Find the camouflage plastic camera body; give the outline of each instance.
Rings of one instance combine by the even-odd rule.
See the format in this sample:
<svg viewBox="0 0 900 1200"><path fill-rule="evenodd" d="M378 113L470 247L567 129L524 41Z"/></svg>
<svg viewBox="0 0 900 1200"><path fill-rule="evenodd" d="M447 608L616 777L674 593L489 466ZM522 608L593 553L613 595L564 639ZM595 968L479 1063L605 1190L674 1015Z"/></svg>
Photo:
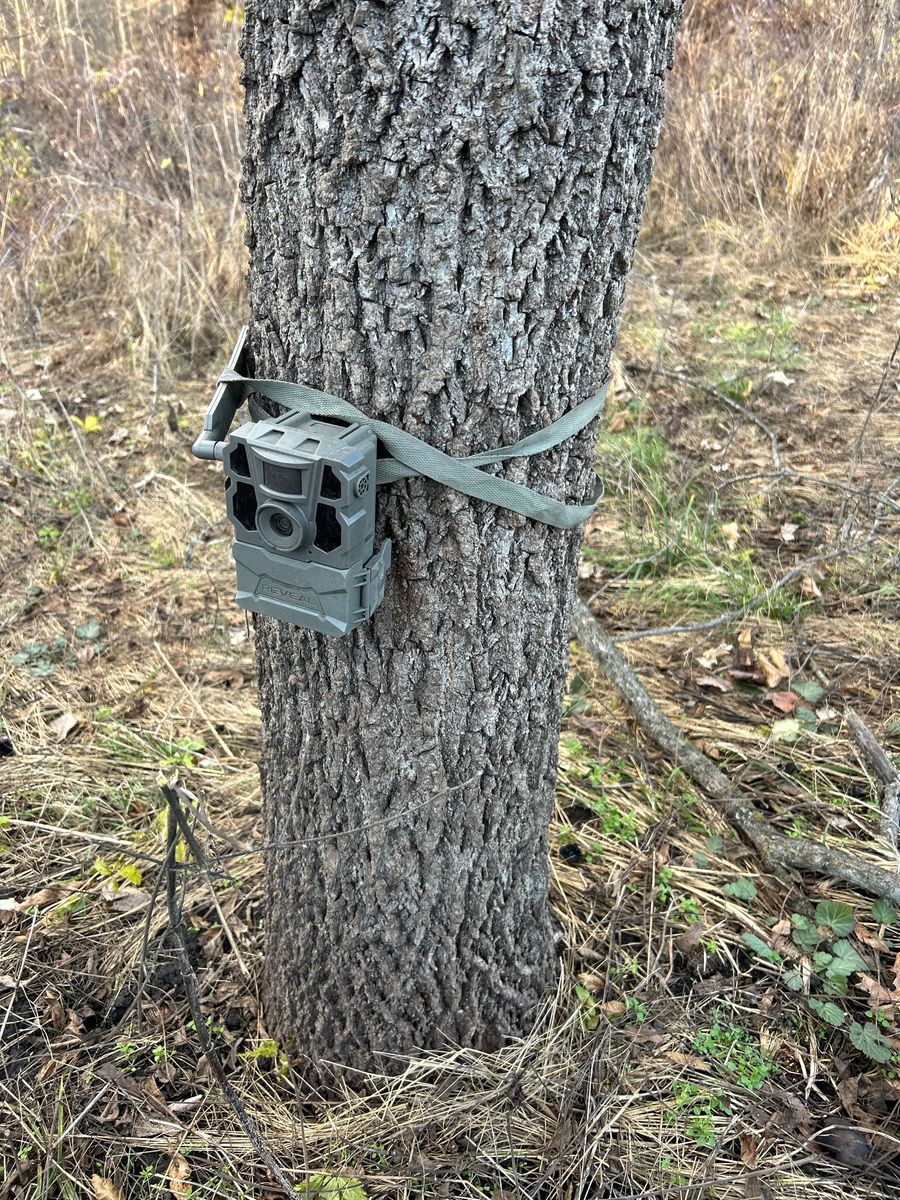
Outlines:
<svg viewBox="0 0 900 1200"><path fill-rule="evenodd" d="M376 442L373 432L359 425L343 425L294 413L287 417L245 422L231 435L223 450L228 514L235 531L233 555L237 571L237 603L243 608L333 636L342 636L370 617L382 599L391 553L390 540L374 553Z"/></svg>

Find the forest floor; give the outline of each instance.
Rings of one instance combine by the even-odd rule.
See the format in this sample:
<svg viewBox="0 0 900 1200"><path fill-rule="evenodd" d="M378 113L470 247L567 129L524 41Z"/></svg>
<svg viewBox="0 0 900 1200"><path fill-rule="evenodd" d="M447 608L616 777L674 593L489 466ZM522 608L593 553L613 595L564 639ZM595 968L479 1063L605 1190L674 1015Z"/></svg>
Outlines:
<svg viewBox="0 0 900 1200"><path fill-rule="evenodd" d="M234 1088L301 1195L331 1197L730 1197L743 1199L900 1197L900 924L892 905L807 873L769 873L709 800L641 738L595 662L574 646L551 849L553 901L569 947L557 995L526 1042L494 1055L461 1050L420 1060L369 1096L327 1101L299 1093L285 1058L263 1028L258 1001L262 892L252 631L234 604L218 468L194 463L188 449L207 400L208 382L156 385L95 361L105 316L61 321L34 346L5 345L0 384L0 631L0 736L0 1198L236 1197L279 1193L203 1058L172 954L161 947L167 921L157 868L166 842L160 771L202 800L213 879L187 862L182 905L208 1026ZM636 265L599 460L607 491L587 532L579 586L663 710L751 794L772 825L898 869L879 827L880 789L845 728L846 709L856 710L894 759L900 758L900 364L895 356L900 300L888 281L836 271L752 273L741 249L681 259L645 248ZM626 640L661 628L707 626Z"/></svg>

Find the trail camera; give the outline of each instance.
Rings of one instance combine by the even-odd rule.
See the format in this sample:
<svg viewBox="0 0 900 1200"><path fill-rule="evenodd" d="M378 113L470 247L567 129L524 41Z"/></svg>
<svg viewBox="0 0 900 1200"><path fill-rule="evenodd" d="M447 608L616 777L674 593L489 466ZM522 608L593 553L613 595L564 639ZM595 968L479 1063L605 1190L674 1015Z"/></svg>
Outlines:
<svg viewBox="0 0 900 1200"><path fill-rule="evenodd" d="M382 599L392 548L388 539L374 554L376 437L367 427L317 419L304 412L244 423L224 441L241 395L227 382L219 385L193 453L202 458L221 458L225 469L227 510L236 535L232 550L237 572L237 603L243 608L333 636L342 636L370 617ZM241 373L244 332L228 366Z"/></svg>

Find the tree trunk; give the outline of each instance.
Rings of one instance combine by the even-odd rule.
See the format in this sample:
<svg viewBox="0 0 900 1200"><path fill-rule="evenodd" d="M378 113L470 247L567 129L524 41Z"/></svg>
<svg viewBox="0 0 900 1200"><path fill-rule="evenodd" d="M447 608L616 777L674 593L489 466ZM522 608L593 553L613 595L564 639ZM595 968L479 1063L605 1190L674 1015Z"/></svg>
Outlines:
<svg viewBox="0 0 900 1200"><path fill-rule="evenodd" d="M457 456L509 443L549 422L597 390L605 378L649 177L680 0L358 0L255 0L247 6L243 47L248 141L243 182L251 260L252 346L256 374L302 381L344 397ZM268 913L264 1008L271 1031L318 1070L322 1059L364 1069L391 1069L390 1056L452 1042L489 1048L524 1030L555 979L558 954L548 906L547 830L553 802L560 711L579 539L420 479L379 491L379 535L393 538L394 561L384 602L368 625L337 642L263 617L257 620L266 841L297 844L267 854ZM509 476L559 498L584 501L593 487L594 429L550 453L504 467Z"/></svg>

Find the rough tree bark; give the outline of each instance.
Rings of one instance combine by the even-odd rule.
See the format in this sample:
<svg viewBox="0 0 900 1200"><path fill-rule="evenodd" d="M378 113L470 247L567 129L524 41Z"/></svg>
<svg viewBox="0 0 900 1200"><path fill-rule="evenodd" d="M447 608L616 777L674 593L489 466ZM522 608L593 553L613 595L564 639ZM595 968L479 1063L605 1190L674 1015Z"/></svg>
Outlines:
<svg viewBox="0 0 900 1200"><path fill-rule="evenodd" d="M243 48L248 142L242 190L248 219L254 371L323 387L457 455L515 441L594 393L605 379L649 177L681 0L253 0L247 6ZM365 1069L390 1068L389 1056L452 1041L489 1048L524 1029L555 977L557 952L549 911L546 836L553 798L559 721L579 539L423 481L411 481L380 492L380 532L394 541L394 562L384 602L369 625L337 642L264 618L256 622L264 746L261 766L267 841L314 841L269 853L265 1012L272 1032L315 1065L326 1059ZM560 498L583 500L592 491L594 430L551 453L507 466L508 475Z"/></svg>

